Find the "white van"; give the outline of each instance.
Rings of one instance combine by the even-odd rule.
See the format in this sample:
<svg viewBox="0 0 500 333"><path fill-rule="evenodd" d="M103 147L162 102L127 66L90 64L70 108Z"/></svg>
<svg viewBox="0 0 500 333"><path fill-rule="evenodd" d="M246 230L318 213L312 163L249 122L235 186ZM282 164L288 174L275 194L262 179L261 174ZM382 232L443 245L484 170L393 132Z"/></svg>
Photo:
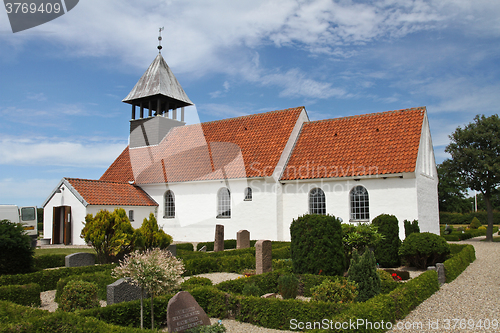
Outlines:
<svg viewBox="0 0 500 333"><path fill-rule="evenodd" d="M31 237L35 244L38 236L38 228L37 211L37 207L33 206L29 207L19 207L15 205L0 205L0 220L8 220L14 223L22 223L27 234Z"/></svg>

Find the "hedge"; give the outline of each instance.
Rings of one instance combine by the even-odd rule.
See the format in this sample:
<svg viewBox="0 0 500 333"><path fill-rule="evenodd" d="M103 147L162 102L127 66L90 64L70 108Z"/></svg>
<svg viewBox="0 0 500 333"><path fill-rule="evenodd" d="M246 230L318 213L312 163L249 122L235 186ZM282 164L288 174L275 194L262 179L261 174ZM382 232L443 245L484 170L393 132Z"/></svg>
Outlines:
<svg viewBox="0 0 500 333"><path fill-rule="evenodd" d="M114 283L118 279L111 276L111 271L104 271L106 272L89 273L78 275L73 275L66 277L62 278L57 282L55 300L55 301L59 303L64 287L71 281L79 280L87 282L92 282L96 284L98 288L98 299L103 300L107 300L107 285Z"/></svg>
<svg viewBox="0 0 500 333"><path fill-rule="evenodd" d="M178 257L184 260L203 258L212 257L210 258L223 257L236 256L240 255L249 254L255 255L255 248L251 247L251 248L242 249L236 250L238 249L234 249L218 252L193 252L183 251L180 253L178 253Z"/></svg>
<svg viewBox="0 0 500 333"><path fill-rule="evenodd" d="M487 217L487 211L477 211L479 212L463 213L465 214L459 213L439 212L440 224L446 224L450 225L457 224L467 225L470 224L473 218L477 217L481 223L481 224L486 225L488 224ZM494 224L500 224L500 212L494 210L493 215Z"/></svg>
<svg viewBox="0 0 500 333"><path fill-rule="evenodd" d="M20 305L31 306L41 306L41 299L40 297L41 289L39 285L35 283L25 285L16 285L4 286L0 287L0 300L9 301Z"/></svg>
<svg viewBox="0 0 500 333"><path fill-rule="evenodd" d="M244 269L255 268L255 256L251 254L242 254L244 255L219 257L206 257L184 260L185 271L183 275L186 276L214 272L232 272L239 273Z"/></svg>
<svg viewBox="0 0 500 333"><path fill-rule="evenodd" d="M464 233L455 230L450 234L446 235L442 234L443 237L448 241L457 241L466 240L475 237L481 236L485 236L486 234L486 230L482 230L474 229L475 230L471 230L463 232ZM493 233L497 232L498 231L498 227L494 226L493 229Z"/></svg>
<svg viewBox="0 0 500 333"><path fill-rule="evenodd" d="M34 308L27 306L18 305L8 301L0 300L0 331L2 331L1 329L11 324L22 321L26 321L27 318L32 319L41 317L46 316L50 314L48 311Z"/></svg>
<svg viewBox="0 0 500 333"><path fill-rule="evenodd" d="M106 265L101 265L67 268L62 268L38 271L33 273L10 275L4 275L0 276L0 286L15 285L23 285L33 283L39 283L42 292L56 289L59 279L72 275L77 275L85 273L91 273L109 270L115 267L115 264L108 264Z"/></svg>
<svg viewBox="0 0 500 333"><path fill-rule="evenodd" d="M176 246L177 251L181 250L184 251L194 251L194 247L192 243L181 243L179 244L175 244Z"/></svg>
<svg viewBox="0 0 500 333"><path fill-rule="evenodd" d="M460 275L468 266L472 262L476 259L474 246L470 245L465 245L462 250L458 254L454 248L451 253L457 253L444 262L444 266L446 279L446 284L452 281ZM456 245L454 244L450 244L450 249L452 245Z"/></svg>
<svg viewBox="0 0 500 333"><path fill-rule="evenodd" d="M36 256L34 258L34 269L36 270L40 270L49 268L64 267L65 265L65 259L66 255L64 254L46 254L48 255L44 255Z"/></svg>

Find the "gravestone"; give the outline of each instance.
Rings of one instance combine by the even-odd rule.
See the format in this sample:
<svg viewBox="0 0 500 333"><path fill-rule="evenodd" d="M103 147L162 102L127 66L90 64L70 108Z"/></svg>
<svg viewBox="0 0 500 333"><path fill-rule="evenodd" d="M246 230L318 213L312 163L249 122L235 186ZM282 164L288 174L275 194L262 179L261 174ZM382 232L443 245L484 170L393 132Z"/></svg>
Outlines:
<svg viewBox="0 0 500 333"><path fill-rule="evenodd" d="M82 252L80 253L76 253L68 255L65 258L65 267L76 267L87 266L91 266L95 265L95 255L91 253Z"/></svg>
<svg viewBox="0 0 500 333"><path fill-rule="evenodd" d="M440 285L444 284L446 279L445 276L444 264L442 263L437 263L436 266L429 266L428 265L427 270L435 270L438 274L438 281L440 284Z"/></svg>
<svg viewBox="0 0 500 333"><path fill-rule="evenodd" d="M214 248L214 252L217 252L224 251L224 226L222 225L217 224L216 226L215 235Z"/></svg>
<svg viewBox="0 0 500 333"><path fill-rule="evenodd" d="M255 245L256 251L256 274L260 274L272 271L272 245L270 240L258 240Z"/></svg>
<svg viewBox="0 0 500 333"><path fill-rule="evenodd" d="M141 295L141 289L139 286L133 285L129 283L123 278L122 278L107 286L107 305L109 305L122 302L126 302L140 299ZM149 297L145 291L144 298Z"/></svg>
<svg viewBox="0 0 500 333"><path fill-rule="evenodd" d="M250 235L249 231L245 230L241 230L237 232L237 249L242 249L251 247L250 246Z"/></svg>
<svg viewBox="0 0 500 333"><path fill-rule="evenodd" d="M197 251L202 252L206 252L207 250L207 249L206 245L203 246Z"/></svg>
<svg viewBox="0 0 500 333"><path fill-rule="evenodd" d="M182 290L169 300L167 308L167 320L168 332L181 332L200 325L210 325L210 320L205 312L190 293Z"/></svg>
<svg viewBox="0 0 500 333"><path fill-rule="evenodd" d="M172 244L170 244L167 249L167 250L171 252L172 256L176 257L176 245Z"/></svg>

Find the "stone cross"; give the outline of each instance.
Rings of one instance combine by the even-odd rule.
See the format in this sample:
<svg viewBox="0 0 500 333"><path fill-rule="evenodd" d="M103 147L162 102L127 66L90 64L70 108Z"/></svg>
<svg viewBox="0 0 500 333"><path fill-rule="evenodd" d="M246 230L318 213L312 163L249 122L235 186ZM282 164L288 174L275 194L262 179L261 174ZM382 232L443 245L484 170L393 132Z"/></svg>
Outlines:
<svg viewBox="0 0 500 333"><path fill-rule="evenodd" d="M216 227L215 235L214 248L214 252L217 252L224 251L224 226L222 225L217 224Z"/></svg>
<svg viewBox="0 0 500 333"><path fill-rule="evenodd" d="M256 274L260 274L272 271L272 245L270 240L258 240L255 245L256 251Z"/></svg>
<svg viewBox="0 0 500 333"><path fill-rule="evenodd" d="M250 235L249 231L245 230L241 230L237 232L237 247L235 248L240 249L249 248L250 246Z"/></svg>
<svg viewBox="0 0 500 333"><path fill-rule="evenodd" d="M169 300L167 308L167 324L169 333L176 332L184 332L184 331L200 325L210 325L210 320L205 312L190 293L182 290Z"/></svg>

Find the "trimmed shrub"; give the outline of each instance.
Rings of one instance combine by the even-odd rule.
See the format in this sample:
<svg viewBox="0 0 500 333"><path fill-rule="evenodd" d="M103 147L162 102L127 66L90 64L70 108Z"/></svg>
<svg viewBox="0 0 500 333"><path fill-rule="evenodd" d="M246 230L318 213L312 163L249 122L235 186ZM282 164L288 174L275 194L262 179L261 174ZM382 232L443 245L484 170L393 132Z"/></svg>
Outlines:
<svg viewBox="0 0 500 333"><path fill-rule="evenodd" d="M35 319L41 317L46 316L50 314L48 311L35 308L28 306L19 305L9 301L0 300L0 331L4 332L3 328L7 327L8 325Z"/></svg>
<svg viewBox="0 0 500 333"><path fill-rule="evenodd" d="M381 283L380 288L380 293L383 294L388 294L399 286L398 282L394 280L390 273L384 270L380 269L376 271L379 275Z"/></svg>
<svg viewBox="0 0 500 333"><path fill-rule="evenodd" d="M297 295L298 288L299 282L298 278L293 274L288 274L284 275L281 275L278 279L278 287L280 295L285 299L295 299Z"/></svg>
<svg viewBox="0 0 500 333"><path fill-rule="evenodd" d="M400 263L399 255L398 253L401 242L399 236L399 223L396 217L393 215L382 214L373 219L372 224L378 227L378 231L384 238L375 249L375 256L378 264L383 267L399 267Z"/></svg>
<svg viewBox="0 0 500 333"><path fill-rule="evenodd" d="M204 246L206 246L208 252L209 251L213 251L214 249L214 242L201 242L197 244L197 251L198 251ZM237 241L234 239L230 239L228 240L224 240L224 249L236 249ZM251 241L250 247L254 246L255 242L254 240L253 243Z"/></svg>
<svg viewBox="0 0 500 333"><path fill-rule="evenodd" d="M59 302L59 308L64 311L68 312L78 310L83 310L99 306L99 302L97 296L97 285L93 283L79 280L74 281L70 281L64 288Z"/></svg>
<svg viewBox="0 0 500 333"><path fill-rule="evenodd" d="M202 286L211 286L213 285L211 280L207 278L203 277L192 277L188 279L181 283L181 289L186 291L187 290L197 287Z"/></svg>
<svg viewBox="0 0 500 333"><path fill-rule="evenodd" d="M172 236L168 235L159 227L156 219L153 213L150 213L149 218L144 218L143 222L139 230L141 235L141 243L143 249L148 249L157 248L164 249L168 247L173 241Z"/></svg>
<svg viewBox="0 0 500 333"><path fill-rule="evenodd" d="M239 273L241 270L249 268L255 268L255 255L249 254L240 255L211 257L203 257L192 259L184 260L185 271L184 276L194 275L213 272L232 272Z"/></svg>
<svg viewBox="0 0 500 333"><path fill-rule="evenodd" d="M262 293L259 287L254 283L246 283L242 291L242 294L246 296L252 296L259 297L263 294Z"/></svg>
<svg viewBox="0 0 500 333"><path fill-rule="evenodd" d="M342 275L345 269L344 252L342 242L342 230L340 220L333 216L325 215L310 214L299 217L293 220L290 227L291 239L291 256L293 264L293 272L300 274L307 273L314 274L337 275Z"/></svg>
<svg viewBox="0 0 500 333"><path fill-rule="evenodd" d="M33 283L37 283L41 286L41 291L53 290L57 288L57 283L59 279L73 275L80 275L86 273L94 273L109 270L116 266L114 264L110 264L108 265L101 265L67 268L62 268L50 270L44 270L28 274L6 275L0 276L0 286L11 285L21 285Z"/></svg>
<svg viewBox="0 0 500 333"><path fill-rule="evenodd" d="M366 223L361 223L357 225L342 223L343 241L346 267L348 267L350 263L351 258L353 249L357 249L358 253L362 254L366 247L371 248L375 248L383 238L381 234L378 231L378 227L372 224Z"/></svg>
<svg viewBox="0 0 500 333"><path fill-rule="evenodd" d="M357 301L363 302L379 294L381 283L379 274L378 274L374 255L373 255L372 251L366 250L361 257L358 254L357 250L354 250L350 266L348 272L348 279L358 285L358 293Z"/></svg>
<svg viewBox="0 0 500 333"><path fill-rule="evenodd" d="M482 225L478 218L476 217L474 217L471 222L469 226L470 229L477 229L482 226Z"/></svg>
<svg viewBox="0 0 500 333"><path fill-rule="evenodd" d="M407 237L412 233L420 233L420 229L418 225L418 220L414 220L412 221L404 220L405 236L406 237Z"/></svg>
<svg viewBox="0 0 500 333"><path fill-rule="evenodd" d="M226 332L226 328L222 324L216 323L218 324L210 325L203 325L197 326L186 331L184 332L189 333L221 333Z"/></svg>
<svg viewBox="0 0 500 333"><path fill-rule="evenodd" d="M465 245L451 244L450 246L452 249L452 253L456 253L452 257L444 262L445 273L446 279L446 284L452 281L462 273L468 266L472 262L476 259L475 254L475 248L471 245ZM460 252L456 251L460 249L457 247L462 247Z"/></svg>
<svg viewBox="0 0 500 333"><path fill-rule="evenodd" d="M310 299L313 301L319 301L341 303L353 303L358 295L357 284L346 279L342 279L341 281L335 281L325 280L319 285L311 289L312 298Z"/></svg>
<svg viewBox="0 0 500 333"><path fill-rule="evenodd" d="M181 250L184 251L194 251L194 247L192 243L183 243L179 244L176 244L177 251Z"/></svg>
<svg viewBox="0 0 500 333"><path fill-rule="evenodd" d="M425 233L413 234L409 235L403 242L399 252L405 262L412 266L422 269L432 266L439 262L442 262L446 259L450 252L450 247L444 238L440 236L426 232Z"/></svg>
<svg viewBox="0 0 500 333"><path fill-rule="evenodd" d="M485 231L488 229L484 226L481 226L477 228L479 229L477 230L481 231Z"/></svg>
<svg viewBox="0 0 500 333"><path fill-rule="evenodd" d="M64 254L48 254L46 255L35 256L34 259L34 270L40 270L49 268L64 267L65 265L65 259L66 255Z"/></svg>
<svg viewBox="0 0 500 333"><path fill-rule="evenodd" d="M8 220L0 220L0 275L7 274L19 274L32 272L33 266L33 262L34 250L31 246L31 240L30 236L26 234L23 226L19 223L12 223Z"/></svg>
<svg viewBox="0 0 500 333"><path fill-rule="evenodd" d="M291 259L291 246L288 244L286 245L275 248L272 249L272 258L275 259Z"/></svg>
<svg viewBox="0 0 500 333"><path fill-rule="evenodd" d="M440 224L460 224L465 225L470 223L475 216L483 225L488 225L487 218L487 211L476 211L478 212L464 213L459 213L439 212L440 220ZM495 225L500 224L500 211L493 211L494 223Z"/></svg>
<svg viewBox="0 0 500 333"><path fill-rule="evenodd" d="M40 296L41 290L39 285L34 283L26 285L22 285L4 286L0 287L0 300L9 301L20 305L31 306L41 306L41 301Z"/></svg>
<svg viewBox="0 0 500 333"><path fill-rule="evenodd" d="M97 291L98 299L103 300L107 300L107 285L114 283L117 279L111 276L111 271L104 272L89 273L78 275L74 275L62 278L57 282L57 286L56 290L55 301L59 302L64 289L67 284L71 281L81 281L90 282L94 283L97 287Z"/></svg>
<svg viewBox="0 0 500 333"><path fill-rule="evenodd" d="M273 270L283 270L283 271L291 273L293 271L292 268L292 260L290 259L272 259L272 266Z"/></svg>

